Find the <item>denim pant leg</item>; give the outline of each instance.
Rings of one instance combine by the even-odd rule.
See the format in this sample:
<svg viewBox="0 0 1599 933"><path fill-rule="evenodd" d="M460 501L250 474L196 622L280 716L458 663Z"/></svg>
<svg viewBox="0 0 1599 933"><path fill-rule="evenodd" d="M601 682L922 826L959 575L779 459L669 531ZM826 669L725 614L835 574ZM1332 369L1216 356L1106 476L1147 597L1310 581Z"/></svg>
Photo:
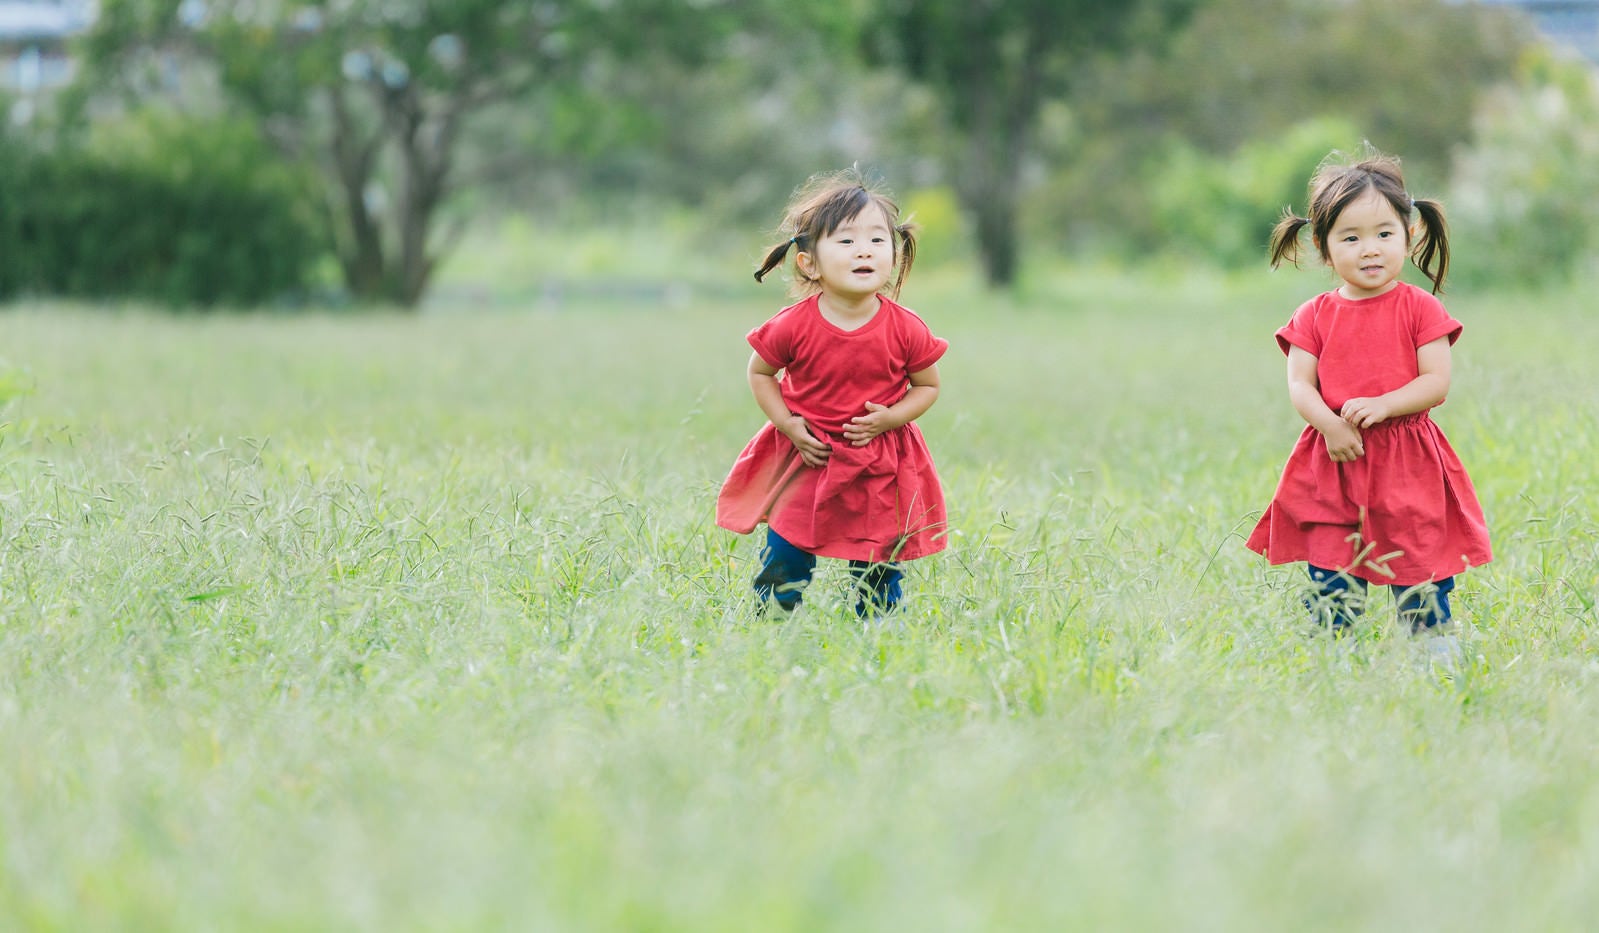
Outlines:
<svg viewBox="0 0 1599 933"><path fill-rule="evenodd" d="M1308 573L1315 588L1303 601L1314 621L1337 632L1341 632L1352 626L1363 611L1367 587L1365 581L1342 572L1307 564Z"/></svg>
<svg viewBox="0 0 1599 933"><path fill-rule="evenodd" d="M893 610L903 596L901 584L903 573L897 563L875 563L856 560L849 563L849 572L854 580L857 597L855 609L857 616L864 618L870 615L883 615Z"/></svg>
<svg viewBox="0 0 1599 933"><path fill-rule="evenodd" d="M1410 587L1392 586L1400 621L1409 623L1413 634L1450 623L1452 617L1449 596L1455 585L1454 577L1450 577L1431 583L1425 583Z"/></svg>
<svg viewBox="0 0 1599 933"><path fill-rule="evenodd" d="M782 609L792 611L801 603L804 589L811 583L816 561L815 556L799 549L768 528L767 541L760 554L761 568L752 585L764 609L769 600L775 600Z"/></svg>

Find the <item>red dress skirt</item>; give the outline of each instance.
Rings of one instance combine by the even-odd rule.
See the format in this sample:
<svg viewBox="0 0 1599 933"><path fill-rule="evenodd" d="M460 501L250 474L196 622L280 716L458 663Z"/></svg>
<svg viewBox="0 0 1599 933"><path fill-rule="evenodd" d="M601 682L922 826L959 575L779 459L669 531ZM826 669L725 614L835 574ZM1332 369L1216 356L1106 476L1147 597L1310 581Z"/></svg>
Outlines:
<svg viewBox="0 0 1599 933"><path fill-rule="evenodd" d="M1302 561L1380 584L1412 585L1440 580L1492 559L1483 512L1463 466L1438 425L1424 412L1387 421L1363 431L1364 455L1347 462L1332 462L1321 434L1307 425L1290 455L1274 497L1246 544L1275 564Z"/></svg>
<svg viewBox="0 0 1599 933"><path fill-rule="evenodd" d="M762 521L796 548L819 556L876 562L914 559L942 551L946 545L947 524L945 502L932 459L919 428L912 424L880 434L863 447L854 447L840 436L823 436L834 448L824 467L806 467L792 443L768 422L745 447L726 478L717 502L717 525L739 533L750 533Z"/></svg>

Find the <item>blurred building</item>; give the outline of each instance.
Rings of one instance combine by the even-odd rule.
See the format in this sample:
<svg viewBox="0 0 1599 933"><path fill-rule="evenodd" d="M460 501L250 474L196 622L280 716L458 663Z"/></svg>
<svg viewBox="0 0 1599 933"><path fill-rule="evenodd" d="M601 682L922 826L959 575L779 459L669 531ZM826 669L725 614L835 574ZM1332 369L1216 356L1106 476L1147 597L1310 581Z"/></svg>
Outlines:
<svg viewBox="0 0 1599 933"><path fill-rule="evenodd" d="M94 0L0 0L0 95L12 99L10 118L17 123L31 122L41 96L70 82L76 70L68 46L71 38L86 30L93 20L96 10Z"/></svg>
<svg viewBox="0 0 1599 933"><path fill-rule="evenodd" d="M1553 44L1579 54L1591 62L1599 64L1599 0L1473 0L1484 5L1516 7L1529 15L1541 34Z"/></svg>
<svg viewBox="0 0 1599 933"><path fill-rule="evenodd" d="M0 87L13 93L29 93L61 86L72 80L73 68L67 49L68 40L87 29L95 16L95 5L87 0L0 0L0 74Z"/></svg>

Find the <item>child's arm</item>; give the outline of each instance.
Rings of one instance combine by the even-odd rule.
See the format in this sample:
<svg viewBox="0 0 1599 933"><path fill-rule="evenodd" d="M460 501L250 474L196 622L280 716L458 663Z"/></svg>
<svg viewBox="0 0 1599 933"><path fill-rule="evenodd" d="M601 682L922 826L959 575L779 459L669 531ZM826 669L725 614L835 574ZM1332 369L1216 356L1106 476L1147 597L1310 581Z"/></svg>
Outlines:
<svg viewBox="0 0 1599 933"><path fill-rule="evenodd" d="M817 467L824 465L831 452L831 447L811 434L803 417L790 412L782 396L780 385L776 377L779 371L764 361L758 353L752 353L748 368L748 381L758 405L777 429L793 443L808 466Z"/></svg>
<svg viewBox="0 0 1599 933"><path fill-rule="evenodd" d="M866 402L867 414L853 418L843 426L844 437L855 447L865 446L874 436L910 423L927 411L937 399L940 385L937 364L909 375L910 387L903 398L891 407L870 401Z"/></svg>
<svg viewBox="0 0 1599 933"><path fill-rule="evenodd" d="M1417 349L1418 376L1404 386L1375 398L1353 398L1346 401L1340 413L1344 420L1358 428L1368 428L1389 419L1427 410L1442 402L1449 391L1451 376L1451 353L1448 336L1442 336Z"/></svg>
<svg viewBox="0 0 1599 933"><path fill-rule="evenodd" d="M1287 365L1290 400L1298 413L1324 437L1330 460L1337 462L1349 462L1363 455L1363 442L1359 431L1327 406L1319 391L1317 358L1301 347L1290 345Z"/></svg>

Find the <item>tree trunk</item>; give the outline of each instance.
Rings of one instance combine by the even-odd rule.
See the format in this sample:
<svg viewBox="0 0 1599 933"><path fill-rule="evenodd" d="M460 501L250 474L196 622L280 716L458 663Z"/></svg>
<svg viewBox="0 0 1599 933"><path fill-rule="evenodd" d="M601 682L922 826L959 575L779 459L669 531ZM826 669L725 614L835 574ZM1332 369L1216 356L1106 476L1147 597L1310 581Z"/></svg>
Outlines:
<svg viewBox="0 0 1599 933"><path fill-rule="evenodd" d="M979 251L986 282L992 288L1008 288L1015 283L1019 260L1017 221L1014 184L996 180L996 187L1009 187L1010 191L993 191L981 197L969 207L974 216L979 243Z"/></svg>
<svg viewBox="0 0 1599 933"><path fill-rule="evenodd" d="M334 229L343 229L346 235L335 243L346 286L358 301L385 300L386 269L380 229L366 201L366 192L373 176L376 157L382 137L380 132L362 141L340 87L330 90L329 99L334 122L330 143L337 181L336 203L341 216Z"/></svg>
<svg viewBox="0 0 1599 933"><path fill-rule="evenodd" d="M430 247L436 214L444 198L460 111L453 103L433 122L431 134L425 133L426 116L418 106L405 112L399 137L404 193L400 218L400 254L402 266L398 271L400 300L405 307L413 307L419 303L428 286L439 255Z"/></svg>
<svg viewBox="0 0 1599 933"><path fill-rule="evenodd" d="M959 167L958 194L965 208L974 220L977 236L977 248L987 284L994 288L1008 288L1015 283L1019 261L1018 206L1022 157L1019 142L998 132L989 119L980 119L967 142L965 164Z"/></svg>
<svg viewBox="0 0 1599 933"><path fill-rule="evenodd" d="M965 137L960 162L955 168L957 196L976 226L977 248L987 284L992 288L1008 288L1015 283L1019 262L1019 233L1017 229L1023 160L1030 143L1031 122L1037 111L1037 50L1030 47L1017 77L1007 81L1001 68L981 57L960 87L956 120Z"/></svg>

